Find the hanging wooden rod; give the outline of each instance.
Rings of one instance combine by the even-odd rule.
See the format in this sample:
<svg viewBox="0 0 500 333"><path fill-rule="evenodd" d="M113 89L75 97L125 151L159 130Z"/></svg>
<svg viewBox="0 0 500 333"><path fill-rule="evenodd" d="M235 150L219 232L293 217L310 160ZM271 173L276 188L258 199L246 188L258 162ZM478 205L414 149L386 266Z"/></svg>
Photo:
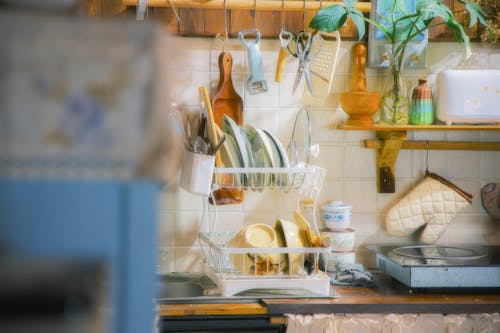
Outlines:
<svg viewBox="0 0 500 333"><path fill-rule="evenodd" d="M493 151L500 150L500 142L480 142L458 141L428 141L422 140L414 141L410 140L406 140L402 142L401 149L416 149L443 150L468 150L489 151ZM366 148L371 148L378 149L382 148L382 141L375 139L368 139L364 141Z"/></svg>
<svg viewBox="0 0 500 333"><path fill-rule="evenodd" d="M284 1L278 0L250 0L226 0L226 9L249 10L281 10L283 5L283 11L303 11L304 9L309 10L317 10L336 4L344 4L340 1L300 1L286 0ZM224 0L147 0L147 5L150 7L170 7L171 5L176 8L190 8L213 9L224 9ZM355 7L363 13L370 13L371 2L356 2ZM137 0L123 0L123 4L127 6L137 6L139 1Z"/></svg>

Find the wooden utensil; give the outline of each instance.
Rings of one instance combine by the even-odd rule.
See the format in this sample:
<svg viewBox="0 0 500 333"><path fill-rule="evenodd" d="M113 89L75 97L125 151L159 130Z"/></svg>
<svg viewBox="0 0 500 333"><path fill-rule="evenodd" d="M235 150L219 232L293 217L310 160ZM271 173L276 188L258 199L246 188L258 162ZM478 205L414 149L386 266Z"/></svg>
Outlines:
<svg viewBox="0 0 500 333"><path fill-rule="evenodd" d="M230 53L223 51L219 57L219 64L220 76L218 85L218 89L212 100L212 106L214 121L222 129L223 116L227 115L235 121L237 125L242 126L243 124L243 103L242 99L235 90L231 77L232 63L232 57ZM222 188L214 192L215 201L218 205L229 204L235 204L243 202L243 190L235 189ZM232 179L228 179L229 184Z"/></svg>
<svg viewBox="0 0 500 333"><path fill-rule="evenodd" d="M359 126L371 126L373 123L372 116L378 110L381 98L380 92L367 92L366 76L365 72L367 51L366 46L362 43L358 43L353 46L353 60L352 73L350 85L350 91L341 93L340 96L341 104L343 109L349 116L347 123L348 125Z"/></svg>
<svg viewBox="0 0 500 333"><path fill-rule="evenodd" d="M231 53L222 51L219 57L219 65L220 75L218 87L218 90L215 94L212 101L212 108L214 115L215 123L220 127L222 127L222 119L224 114L225 114L232 118L239 126L243 125L243 104L242 99L235 90L231 77L232 64L233 62Z"/></svg>
<svg viewBox="0 0 500 333"><path fill-rule="evenodd" d="M366 76L365 71L366 67L367 51L366 46L362 43L358 43L354 45L352 50L353 54L353 60L352 73L350 85L350 92L367 92Z"/></svg>
<svg viewBox="0 0 500 333"><path fill-rule="evenodd" d="M199 88L200 95L205 106L207 110L208 126L208 137L210 141L212 147L216 147L219 143L218 141L216 127L217 126L215 122L213 110L211 105L209 96L207 88L204 85ZM222 167L222 163L220 154L216 151L215 166L218 168Z"/></svg>

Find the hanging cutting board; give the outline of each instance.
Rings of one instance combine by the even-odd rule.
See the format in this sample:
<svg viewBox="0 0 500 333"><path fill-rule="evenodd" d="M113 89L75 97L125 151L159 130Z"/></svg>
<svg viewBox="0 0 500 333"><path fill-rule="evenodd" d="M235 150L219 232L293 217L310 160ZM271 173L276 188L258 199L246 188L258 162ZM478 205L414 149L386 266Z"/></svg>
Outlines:
<svg viewBox="0 0 500 333"><path fill-rule="evenodd" d="M220 77L217 90L212 100L212 107L215 123L222 129L223 116L226 115L233 119L237 125L242 126L244 122L243 117L243 101L234 88L231 77L231 73L233 61L230 53L223 51L219 57L219 63ZM217 205L232 204L237 204L243 202L243 190L237 189L222 188L214 192L214 197Z"/></svg>
<svg viewBox="0 0 500 333"><path fill-rule="evenodd" d="M230 53L223 51L219 57L219 63L220 77L217 90L212 101L212 107L214 114L215 121L222 129L222 119L224 114L230 116L239 126L243 125L243 101L236 91L232 82L231 75L233 61Z"/></svg>

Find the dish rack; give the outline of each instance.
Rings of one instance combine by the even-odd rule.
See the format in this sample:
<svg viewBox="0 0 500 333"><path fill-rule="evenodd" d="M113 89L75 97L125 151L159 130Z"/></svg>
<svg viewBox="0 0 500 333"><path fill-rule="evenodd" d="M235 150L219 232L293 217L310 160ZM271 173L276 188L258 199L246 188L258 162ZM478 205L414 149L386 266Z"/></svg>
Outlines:
<svg viewBox="0 0 500 333"><path fill-rule="evenodd" d="M236 232L229 232L211 230L207 232L200 232L199 236L202 254L202 265L203 273L210 277L217 285L220 292L223 296L230 296L249 289L304 289L317 294L328 295L330 290L330 277L324 272L319 269L319 256L330 252L330 247L317 247L295 248L280 247L274 248L231 248L227 247L230 240L235 236ZM213 191L222 188L243 188L249 190L261 191L265 189L278 189L286 192L292 189L297 190L300 197L306 197L316 202L318 196L326 175L326 169L308 165L289 168L216 168L213 177ZM272 265L267 262L255 264L251 259L267 253L277 255L281 258L277 264ZM247 271L242 271L234 267L233 260L238 257L245 265L251 268ZM312 223L317 232L317 225L315 219Z"/></svg>
<svg viewBox="0 0 500 333"><path fill-rule="evenodd" d="M320 253L328 254L331 248L229 248L225 246L236 233L226 232L215 232L213 233L200 233L200 240L204 259L203 266L203 273L210 277L218 286L222 296L230 296L249 289L304 289L317 294L328 295L329 289L330 277L318 268ZM266 253L271 254L276 254L282 257L296 256L300 260L294 260L295 264L288 266L284 260L275 265L264 263L246 272L242 272L233 266L231 257L240 256L243 262L248 261L252 264L252 258Z"/></svg>

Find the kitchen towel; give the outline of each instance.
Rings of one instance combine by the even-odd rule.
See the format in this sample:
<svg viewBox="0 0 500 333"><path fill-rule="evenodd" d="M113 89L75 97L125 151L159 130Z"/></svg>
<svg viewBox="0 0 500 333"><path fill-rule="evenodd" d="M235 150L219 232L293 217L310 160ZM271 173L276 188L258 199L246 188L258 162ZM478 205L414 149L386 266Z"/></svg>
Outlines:
<svg viewBox="0 0 500 333"><path fill-rule="evenodd" d="M364 269L363 265L359 264L337 264L336 271L331 274L331 282L333 285L354 286L360 286L371 287L375 286L374 278L370 272Z"/></svg>
<svg viewBox="0 0 500 333"><path fill-rule="evenodd" d="M420 239L422 243L433 243L437 241L456 214L469 205L472 201L472 195L462 190L458 187L445 179L433 173L427 172L423 180L394 206L389 210L386 221L387 231L391 234L397 236L407 236L426 224Z"/></svg>

